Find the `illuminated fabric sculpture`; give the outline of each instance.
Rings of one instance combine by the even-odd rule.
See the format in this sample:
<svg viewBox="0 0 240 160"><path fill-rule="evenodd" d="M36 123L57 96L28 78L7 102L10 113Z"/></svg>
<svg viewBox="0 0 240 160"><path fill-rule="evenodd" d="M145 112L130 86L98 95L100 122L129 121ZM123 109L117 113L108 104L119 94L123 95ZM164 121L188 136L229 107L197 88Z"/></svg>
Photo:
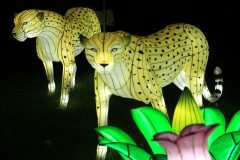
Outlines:
<svg viewBox="0 0 240 160"><path fill-rule="evenodd" d="M204 122L203 117L198 106L197 106L195 101L189 89L186 86L179 98L178 102L176 106L174 114L175 120L172 127L167 116L155 108L149 107L141 107L130 110L134 121L137 126L142 133L149 145L152 151L153 156L137 146L135 142L129 138L126 133L125 133L119 129L108 126L99 127L95 130L101 134L103 138L99 140L99 144L112 148L118 151L121 156L125 159L136 159L141 160L148 159L151 157L161 156L161 159L163 159L166 152L164 148L159 144L155 141L152 140L154 136L160 133L166 133L179 134L182 129L189 125L198 124L203 124ZM180 125L181 129L182 128L179 132L178 130ZM178 111L181 110L181 112ZM131 150L128 149L131 148Z"/></svg>
<svg viewBox="0 0 240 160"><path fill-rule="evenodd" d="M227 160L225 159L232 160L237 160L240 154L240 110L234 114L229 123L227 127L226 126L225 118L223 114L219 109L209 106L205 106L200 109L204 118L205 124L206 125L219 124L209 137L208 140L208 147L211 154L212 160Z"/></svg>
<svg viewBox="0 0 240 160"><path fill-rule="evenodd" d="M61 107L66 107L69 100L69 96L70 88L73 88L75 84L75 76L77 68L75 61L75 56L81 53L83 49L83 45L80 43L79 36L82 35L89 38L93 35L101 31L101 26L96 14L92 9L88 8L79 7L77 8L71 8L66 12L65 17L59 14L48 10L41 10L33 9L25 10L16 15L14 20L15 26L12 32L14 37L19 41L22 42L28 38L32 38L36 37L36 46L37 54L43 63L49 83L48 84L49 93L52 94L55 90L53 62L61 62L63 67L62 76L62 80L60 104Z"/></svg>
<svg viewBox="0 0 240 160"><path fill-rule="evenodd" d="M172 126L174 132L178 134L182 131L182 129L189 125L194 124L204 124L204 119L196 102L192 95L191 91L186 87L185 87L179 99L175 108L173 117Z"/></svg>
<svg viewBox="0 0 240 160"><path fill-rule="evenodd" d="M214 107L206 106L201 107L201 110L196 106L191 94L187 88L185 88L182 93L179 99L174 112L175 122L172 123L172 128L167 117L163 113L156 109L149 106L141 107L131 110L132 117L135 123L147 141L153 153L146 152L143 148L139 147L129 135L117 127L111 126L104 126L96 128L96 130L102 137L99 142L99 144L109 147L117 151L122 157L125 160L136 159L134 160L159 159L163 160L169 158L178 159L180 154L187 154L187 158L183 159L201 159L209 159L209 151L212 160L237 160L240 153L240 111L237 112L232 118L225 133L225 119L221 111ZM165 141L167 143L161 145L152 139L155 138L161 141ZM209 134L211 131L210 135L203 135L204 132ZM178 131L180 125L183 129ZM165 148L168 152L172 153L165 153ZM193 151L197 156L199 157L194 156ZM182 110L182 112L178 112L178 110ZM169 154L167 158L165 154ZM204 122L205 126L203 124L203 118ZM203 143L197 143L199 142L205 142ZM170 146L171 150L168 150Z"/></svg>
<svg viewBox="0 0 240 160"><path fill-rule="evenodd" d="M96 105L98 120L98 126L102 126L107 125L107 123L109 100L112 94L123 97L135 99L143 102L147 104L151 103L153 107L158 109L167 115L167 110L165 104L161 88L171 83L173 83L182 90L187 86L191 91L198 106L202 106L202 95L211 102L218 100L222 93L222 84L223 80L220 77L215 80L217 83L215 87L215 91L212 95L208 89L204 77L209 54L208 42L202 32L196 27L189 24L178 23L180 24L172 24L156 33L143 37L135 36L121 31L115 32L99 33L87 40L83 37L82 41L85 47L86 58L96 71L95 74L95 82ZM221 73L221 69L217 66L214 73L219 76Z"/></svg>
<svg viewBox="0 0 240 160"><path fill-rule="evenodd" d="M207 126L206 126L202 124L196 124L185 127L178 136L176 133L167 132L163 133L160 133L154 136L154 140L158 141L166 150L168 158L168 160L211 160L211 157L209 152L208 149L207 143L208 137L213 130L214 130L217 125Z"/></svg>

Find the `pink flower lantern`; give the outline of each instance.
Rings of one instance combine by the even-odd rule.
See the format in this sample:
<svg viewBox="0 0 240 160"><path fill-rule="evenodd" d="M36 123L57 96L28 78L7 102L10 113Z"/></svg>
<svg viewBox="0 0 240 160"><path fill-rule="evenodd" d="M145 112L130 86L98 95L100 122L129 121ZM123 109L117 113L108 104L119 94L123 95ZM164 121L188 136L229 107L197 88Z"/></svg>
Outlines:
<svg viewBox="0 0 240 160"><path fill-rule="evenodd" d="M177 133L169 132L165 132L157 134L154 136L154 140L158 141L165 149L167 153L168 160L211 160L211 157L209 152L208 149L207 143L208 137L218 124L215 124L210 126L206 126L202 124L195 124L187 126L181 131L180 135L175 134Z"/></svg>

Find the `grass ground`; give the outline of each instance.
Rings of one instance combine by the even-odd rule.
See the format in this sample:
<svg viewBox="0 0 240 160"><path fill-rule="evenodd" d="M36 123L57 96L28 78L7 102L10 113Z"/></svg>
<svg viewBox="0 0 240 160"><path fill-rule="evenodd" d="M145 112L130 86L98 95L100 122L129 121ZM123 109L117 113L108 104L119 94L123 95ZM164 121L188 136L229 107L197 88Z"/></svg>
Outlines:
<svg viewBox="0 0 240 160"><path fill-rule="evenodd" d="M27 66L25 72L17 72L2 79L0 101L0 124L1 128L0 135L0 145L1 149L0 160L7 160L19 159L30 160L95 160L95 148L97 144L97 134L94 130L97 126L97 120L95 110L95 106L93 86L93 69L86 72L81 71L81 66L78 71L76 83L76 87L71 91L69 104L67 110L59 110L58 107L60 95L61 72L57 70L55 75L56 83L56 94L49 96L47 93L47 82L44 72L40 66L35 70L30 71ZM118 127L126 132L144 149L148 150L147 144L131 118L130 109L144 105L140 102L113 96L110 102L109 119L109 124ZM228 121L231 117L239 108L240 103L237 102L237 98L233 96L225 94L223 98L219 101L220 108ZM169 115L171 120L176 103L181 92L175 86L171 85L164 88ZM109 150L107 158L117 160L121 159L115 151ZM231 88L226 86L226 92L230 92ZM60 69L60 65L57 67Z"/></svg>

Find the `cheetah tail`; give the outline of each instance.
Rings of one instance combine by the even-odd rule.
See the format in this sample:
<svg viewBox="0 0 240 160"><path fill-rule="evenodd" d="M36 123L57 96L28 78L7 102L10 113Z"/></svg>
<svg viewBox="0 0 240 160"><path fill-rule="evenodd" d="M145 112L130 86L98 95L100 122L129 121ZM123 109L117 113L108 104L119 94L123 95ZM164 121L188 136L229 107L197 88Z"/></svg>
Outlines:
<svg viewBox="0 0 240 160"><path fill-rule="evenodd" d="M208 87L207 86L206 81L204 81L203 91L203 95L205 99L209 101L211 103L215 102L221 97L223 89L223 83L222 72L221 68L217 67L214 69L214 73L216 77L215 80L216 83L214 92L211 94Z"/></svg>

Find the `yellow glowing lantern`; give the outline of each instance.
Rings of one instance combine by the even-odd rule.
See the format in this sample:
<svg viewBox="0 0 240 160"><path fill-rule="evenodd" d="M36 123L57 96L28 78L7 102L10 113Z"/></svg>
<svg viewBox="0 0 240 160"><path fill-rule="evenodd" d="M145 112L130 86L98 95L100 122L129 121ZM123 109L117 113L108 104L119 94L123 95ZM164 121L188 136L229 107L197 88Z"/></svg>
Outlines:
<svg viewBox="0 0 240 160"><path fill-rule="evenodd" d="M103 126L107 125L108 109L111 95L116 95L126 98L130 98L141 101L147 104L151 103L154 108L158 109L167 115L167 112L162 91L162 87L173 83L182 90L187 86L193 95L198 107L202 105L202 95L208 100L212 102L217 101L222 93L222 88L221 69L217 66L214 73L218 76L216 80L215 92L211 94L206 84L205 77L205 72L208 60L209 52L208 43L203 33L196 27L189 24L180 23L170 25L156 33L143 37L132 35L123 31L109 32L101 32L88 39L83 38L82 42L85 47L86 58L96 71L95 74L95 81L96 107L98 119L98 126ZM98 154L98 158L103 158L106 150L101 148L102 152Z"/></svg>
<svg viewBox="0 0 240 160"><path fill-rule="evenodd" d="M179 99L174 112L172 125L173 129L173 131L177 133L178 135L182 130L183 128L189 125L196 124L204 124L204 120L199 108L192 95L190 91L187 87L185 87Z"/></svg>
<svg viewBox="0 0 240 160"><path fill-rule="evenodd" d="M80 35L90 38L92 35L101 31L101 27L98 19L96 14L93 10L88 8L79 7L69 9L64 16L52 11L46 10L41 10L33 9L25 10L16 15L14 20L15 26L12 32L14 37L19 41L22 42L29 38L36 38L36 46L37 54L43 63L49 83L48 84L49 93L51 94L54 93L55 89L53 62L61 62L63 67L62 76L62 83L60 103L60 107L66 107L68 103L69 99L69 94L70 88L73 88L75 84L75 78L77 67L75 63L75 56L81 53L84 48L83 47L79 39Z"/></svg>

